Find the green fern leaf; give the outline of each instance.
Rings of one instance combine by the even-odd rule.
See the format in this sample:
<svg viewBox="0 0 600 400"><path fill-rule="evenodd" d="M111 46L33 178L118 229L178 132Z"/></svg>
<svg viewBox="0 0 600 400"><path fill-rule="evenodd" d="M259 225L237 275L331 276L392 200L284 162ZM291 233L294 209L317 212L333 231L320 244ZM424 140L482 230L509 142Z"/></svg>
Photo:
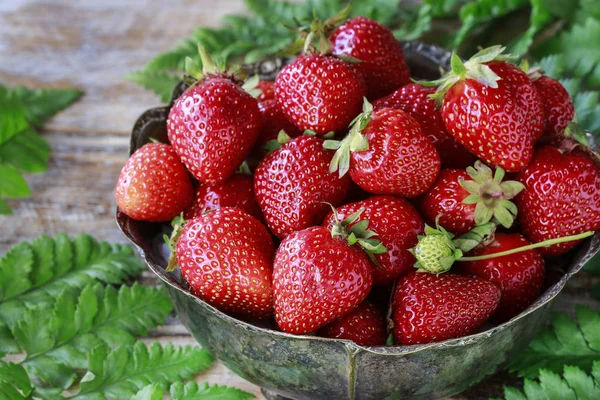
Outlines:
<svg viewBox="0 0 600 400"><path fill-rule="evenodd" d="M236 388L216 385L209 385L207 382L200 385L193 381L185 384L179 382L172 385L170 389L171 398L174 400L220 400L224 399L233 400L245 400L253 398L255 396L251 394Z"/></svg>
<svg viewBox="0 0 600 400"><path fill-rule="evenodd" d="M80 98L83 93L79 90L73 89L31 89L24 87L17 87L8 89L10 93L18 99L24 107L25 111L25 117L30 124L36 126L40 126L48 119L60 111L68 107Z"/></svg>
<svg viewBox="0 0 600 400"><path fill-rule="evenodd" d="M6 399L16 398L25 398L29 396L33 389L30 379L23 367L17 364L0 361L0 394L4 394Z"/></svg>

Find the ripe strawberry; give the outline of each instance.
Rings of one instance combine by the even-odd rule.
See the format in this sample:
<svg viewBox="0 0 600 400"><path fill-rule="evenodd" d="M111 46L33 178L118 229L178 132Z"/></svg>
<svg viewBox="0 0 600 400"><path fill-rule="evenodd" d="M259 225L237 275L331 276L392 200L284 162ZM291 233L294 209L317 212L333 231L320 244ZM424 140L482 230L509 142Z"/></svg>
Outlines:
<svg viewBox="0 0 600 400"><path fill-rule="evenodd" d="M274 82L268 81L259 81L256 87L260 90L260 93L257 98L256 98L259 104L266 101L275 99L275 93Z"/></svg>
<svg viewBox="0 0 600 400"><path fill-rule="evenodd" d="M426 137L418 123L405 112L388 108L372 111L372 106L366 101L363 113L358 116L348 135L341 142L329 140L325 142L326 148L337 150L331 164L331 171L339 170L339 175L343 177L348 170L353 181L368 192L379 194L391 194L407 197L414 197L426 191L434 182L440 170L440 161L438 153L430 140Z"/></svg>
<svg viewBox="0 0 600 400"><path fill-rule="evenodd" d="M365 91L364 82L349 64L335 57L319 54L306 54L298 57L282 69L275 81L275 92L278 105L288 119L302 130L314 130L318 135L323 135L331 131L338 131L344 129L360 111L363 98Z"/></svg>
<svg viewBox="0 0 600 400"><path fill-rule="evenodd" d="M501 298L499 306L492 319L499 323L504 322L517 315L531 305L541 292L544 282L545 268L543 259L537 248L519 253L483 260L458 263L460 273L467 275L476 276L488 280L501 289ZM476 248L469 256L477 256L497 253L529 245L531 244L519 234L511 234L497 233L493 242L482 248Z"/></svg>
<svg viewBox="0 0 600 400"><path fill-rule="evenodd" d="M259 165L255 172L254 185L255 194L264 216L270 228L276 236L283 238L293 232L315 225L320 224L329 210L329 206L325 202L338 205L344 200L350 183L348 177L339 178L336 174L329 172L329 164L333 156L332 152L323 149L323 139L309 136L302 136L291 140L278 149L267 155Z"/></svg>
<svg viewBox="0 0 600 400"><path fill-rule="evenodd" d="M410 82L410 72L401 47L390 30L376 21L365 17L356 17L349 20L335 30L329 39L334 46L333 54L339 56L348 56L361 61L353 65L364 77L367 83L369 99L377 99L390 93L401 86Z"/></svg>
<svg viewBox="0 0 600 400"><path fill-rule="evenodd" d="M281 330L288 333L303 334L310 333L348 313L364 301L372 286L371 268L366 254L357 246L350 246L347 237L333 235L326 227L314 226L291 234L284 239L276 252L273 270L273 283L275 314L276 321Z"/></svg>
<svg viewBox="0 0 600 400"><path fill-rule="evenodd" d="M133 219L156 222L169 221L189 207L193 201L194 189L191 179L185 167L171 146L160 143L148 143L137 150L127 161L121 171L115 190L116 203L120 210Z"/></svg>
<svg viewBox="0 0 600 400"><path fill-rule="evenodd" d="M495 176L492 174L492 170L478 160L474 168L470 166L467 170L449 169L442 170L436 182L425 195L421 197L420 207L422 214L432 226L436 220L438 224L454 234L465 234L476 226L486 223L494 217L504 226L508 229L512 224L517 210L515 205L509 200L515 197L524 187L521 183L514 181L501 182L505 172L501 168L497 168Z"/></svg>
<svg viewBox="0 0 600 400"><path fill-rule="evenodd" d="M237 208L225 207L188 221L183 228L176 247L177 260L183 277L190 287L191 292L196 296L226 313L245 319L262 319L270 317L273 310L271 273L272 275L273 243L269 232L259 221Z"/></svg>
<svg viewBox="0 0 600 400"><path fill-rule="evenodd" d="M499 166L509 172L515 172L524 168L531 160L535 138L541 137L543 130L543 111L540 99L531 81L525 73L517 67L502 60L507 59L502 53L504 47L494 46L480 52L463 64L459 57L453 54L452 59L452 71L433 84L440 85L436 94L438 101L443 100L442 114L447 130L466 148L491 166Z"/></svg>
<svg viewBox="0 0 600 400"><path fill-rule="evenodd" d="M260 133L261 117L257 102L252 96L243 90L234 76L218 72L206 55L202 53L203 57L204 74L194 71L199 79L177 99L170 112L167 123L167 129L169 140L192 175L202 183L213 185L222 183L232 176L252 149Z"/></svg>
<svg viewBox="0 0 600 400"><path fill-rule="evenodd" d="M600 229L600 168L595 160L582 149L576 148L570 150L552 146L544 146L536 150L532 162L518 174L516 179L525 185L525 189L516 197L515 202L519 210L519 221L525 237L534 243ZM543 255L560 255L575 247L580 241L571 241L539 249Z"/></svg>
<svg viewBox="0 0 600 400"><path fill-rule="evenodd" d="M500 300L500 290L487 280L451 274L442 274L438 276L428 273L413 272L401 279L398 283L394 298L393 306L394 335L397 344L407 345L431 343L464 336L474 333L494 312L497 308Z"/></svg>
<svg viewBox="0 0 600 400"><path fill-rule="evenodd" d="M261 211L254 195L253 186L253 176L238 172L232 176L229 180L222 184L213 186L201 184L197 189L194 204L185 212L185 219L190 219L199 217L208 212L212 211L225 207L235 207L249 214L259 220L263 219Z"/></svg>
<svg viewBox="0 0 600 400"><path fill-rule="evenodd" d="M390 284L403 275L414 269L415 258L408 250L417 244L417 236L423 232L424 224L420 216L411 204L406 200L390 196L375 196L366 200L344 205L337 209L337 214L343 219L360 210L364 210L357 221L348 227L352 227L361 221L368 220L370 228L378 234L378 238L388 251L374 256L378 265L372 264L373 278L374 284L379 285ZM332 211L325 219L323 226L331 228L339 221Z"/></svg>
<svg viewBox="0 0 600 400"><path fill-rule="evenodd" d="M540 76L539 71L535 71L532 77L534 86L542 102L544 117L544 135L551 136L561 135L567 127L568 123L572 121L575 115L575 111L574 106L566 89L558 81L546 76Z"/></svg>
<svg viewBox="0 0 600 400"><path fill-rule="evenodd" d="M397 90L386 97L376 100L373 104L374 111L387 107L401 110L412 116L421 126L426 136L431 140L438 151L441 159L442 165L448 168L465 168L475 162L476 157L463 146L447 131L440 111L436 106L435 101L428 96L435 93L435 88L425 86L414 83L410 83Z"/></svg>
<svg viewBox="0 0 600 400"><path fill-rule="evenodd" d="M375 346L384 345L386 341L386 323L385 318L381 312L374 306L366 301L355 309L341 318L328 324L319 330L319 336L330 338L345 339L352 341L359 345L366 346Z"/></svg>

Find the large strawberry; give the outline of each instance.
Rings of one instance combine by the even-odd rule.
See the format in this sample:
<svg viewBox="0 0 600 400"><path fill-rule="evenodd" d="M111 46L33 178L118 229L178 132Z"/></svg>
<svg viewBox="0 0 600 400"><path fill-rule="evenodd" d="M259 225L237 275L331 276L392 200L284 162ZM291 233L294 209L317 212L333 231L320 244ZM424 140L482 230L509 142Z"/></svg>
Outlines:
<svg viewBox="0 0 600 400"><path fill-rule="evenodd" d="M323 139L312 136L302 136L291 140L265 157L256 169L254 181L255 194L266 221L274 234L281 238L291 233L311 226L320 224L330 209L326 202L337 206L344 200L349 186L350 181L347 176L340 178L337 174L329 172L329 165L334 154L323 148Z"/></svg>
<svg viewBox="0 0 600 400"><path fill-rule="evenodd" d="M373 346L384 345L386 341L386 321L384 315L373 305L366 301L355 309L341 318L330 323L325 326L318 331L319 336L341 339L351 340L359 345L368 346Z"/></svg>
<svg viewBox="0 0 600 400"><path fill-rule="evenodd" d="M348 135L341 141L327 140L324 145L329 149L338 149L331 163L331 171L337 171L341 177L349 171L353 181L365 190L377 194L391 194L407 197L414 197L426 191L434 182L440 170L440 158L432 142L426 137L417 121L403 111L387 108L373 111L372 106L365 100L363 112L356 118Z"/></svg>
<svg viewBox="0 0 600 400"><path fill-rule="evenodd" d="M474 168L469 166L467 170L449 169L442 170L436 182L426 194L422 196L420 203L420 209L430 225L436 223L455 234L465 234L476 225L480 225L489 222L493 218L507 228L511 226L518 209L510 200L516 196L524 187L520 182L512 181L502 182L504 171L498 166L494 175L491 169L479 161L477 161Z"/></svg>
<svg viewBox="0 0 600 400"><path fill-rule="evenodd" d="M210 211L225 207L236 207L248 213L258 220L262 220L262 214L259 206L256 200L253 189L253 177L247 174L238 172L232 176L229 180L222 184L218 185L210 185L202 184L198 186L194 202L192 206L185 212L185 218L190 219L198 217Z"/></svg>
<svg viewBox="0 0 600 400"><path fill-rule="evenodd" d="M541 102L532 82L522 70L504 60L508 57L502 54L504 47L494 46L476 53L468 62L463 63L455 53L452 57L452 70L433 84L439 86L435 96L439 101L443 101L442 114L447 130L465 147L491 166L499 166L510 173L523 169L531 160L535 138L541 137L543 130L543 111Z"/></svg>
<svg viewBox="0 0 600 400"><path fill-rule="evenodd" d="M356 17L349 20L335 30L329 39L334 46L333 55L348 56L360 61L353 66L366 78L369 99L377 99L390 93L401 86L410 82L410 73L401 47L390 30L376 21L365 17Z"/></svg>
<svg viewBox="0 0 600 400"><path fill-rule="evenodd" d="M537 248L519 253L483 260L458 263L460 272L467 275L476 276L486 279L501 288L501 298L499 306L493 317L494 321L501 322L506 321L517 315L531 305L541 292L544 282L545 268L543 259ZM494 240L485 247L475 249L469 256L476 256L492 254L527 246L531 244L519 234L513 234L497 233Z"/></svg>
<svg viewBox="0 0 600 400"><path fill-rule="evenodd" d="M572 121L575 115L575 111L574 106L567 91L560 82L542 74L540 69L532 69L529 73L543 106L544 118L544 135L552 136L561 135L567 127L568 123Z"/></svg>
<svg viewBox="0 0 600 400"><path fill-rule="evenodd" d="M463 146L447 131L440 111L433 100L429 96L436 92L435 88L429 87L414 83L410 83L397 90L386 97L377 100L373 102L373 108L376 110L387 107L401 110L412 116L421 126L427 137L431 140L438 151L441 159L442 165L447 168L465 168L475 162L476 157Z"/></svg>
<svg viewBox="0 0 600 400"><path fill-rule="evenodd" d="M407 345L431 343L464 336L474 333L477 329L487 321L497 308L500 300L501 292L497 287L485 279L449 274L442 274L438 276L434 274L414 272L406 276L399 281L394 295L393 306L394 335L397 344Z"/></svg>
<svg viewBox="0 0 600 400"><path fill-rule="evenodd" d="M237 208L225 207L186 222L181 232L177 234L176 254L179 267L193 294L224 312L245 319L267 319L272 313L273 307L271 274L274 249L270 233L259 221Z"/></svg>
<svg viewBox="0 0 600 400"><path fill-rule="evenodd" d="M222 183L232 176L252 149L260 134L261 115L256 100L240 86L240 82L232 75L220 72L202 49L203 73L189 61L189 72L199 79L179 97L171 109L167 123L167 131L170 142L192 175L201 182L212 185Z"/></svg>
<svg viewBox="0 0 600 400"><path fill-rule="evenodd" d="M375 252L385 251L381 244L372 238L376 234L365 227L346 229L350 223L357 219L358 215L354 214L330 230L320 226L312 227L292 233L282 241L276 253L273 270L273 281L275 316L276 321L281 330L289 333L302 334L310 333L339 318L351 311L364 301L372 286L372 275L369 260L363 248Z"/></svg>
<svg viewBox="0 0 600 400"><path fill-rule="evenodd" d="M343 219L358 211L363 210L359 219L350 226L354 226L358 223L369 220L369 227L378 234L378 238L386 248L387 252L375 255L376 263L372 263L374 284L381 285L390 284L403 275L414 269L415 257L407 250L417 245L417 236L423 232L424 224L420 216L411 204L406 200L390 196L375 196L368 199L345 205L337 208L337 214ZM325 219L323 226L332 228L339 221L334 213L330 213Z"/></svg>
<svg viewBox="0 0 600 400"><path fill-rule="evenodd" d="M169 221L189 207L193 201L194 189L191 179L185 167L171 146L159 143L148 143L136 151L128 160L122 169L115 190L115 197L118 208L124 213L133 219L157 222Z"/></svg>
<svg viewBox="0 0 600 400"><path fill-rule="evenodd" d="M519 219L523 233L533 243L600 229L600 169L596 157L567 139L561 147L548 145L537 149L530 165L518 174L517 180L524 184L525 188L515 199L519 212ZM571 241L540 249L543 255L557 255L565 253L577 245L580 241Z"/></svg>

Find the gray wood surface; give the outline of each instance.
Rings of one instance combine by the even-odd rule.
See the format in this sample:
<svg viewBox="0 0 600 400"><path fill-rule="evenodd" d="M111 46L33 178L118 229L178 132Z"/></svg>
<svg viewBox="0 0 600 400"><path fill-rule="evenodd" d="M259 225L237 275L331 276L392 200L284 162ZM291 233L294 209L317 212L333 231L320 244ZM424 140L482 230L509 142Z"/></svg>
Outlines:
<svg viewBox="0 0 600 400"><path fill-rule="evenodd" d="M78 1L0 0L0 82L10 86L25 85L32 87L77 87L85 91L85 95L77 104L58 115L45 126L44 135L53 149L48 173L27 176L33 194L31 198L9 202L14 210L14 216L0 216L0 254L18 241L31 239L41 234L87 232L99 238L117 242L126 242L114 223L113 188L122 165L126 160L130 130L137 116L147 109L161 104L158 96L122 79L126 73L140 68L156 54L172 48L198 25L215 26L224 14L245 12L241 0L179 0L175 1L153 0L82 0ZM600 311L600 306L586 294L596 280L583 272L570 283L557 302L556 310L572 312L574 303L588 304ZM500 395L503 384L519 382L507 374L499 374L453 399L477 399ZM219 363L197 380L240 387L262 398L257 387L240 379ZM191 344L195 343L176 318L170 318L167 325L152 331L148 340L170 341L176 344ZM146 283L155 284L155 278L148 271L141 279Z"/></svg>

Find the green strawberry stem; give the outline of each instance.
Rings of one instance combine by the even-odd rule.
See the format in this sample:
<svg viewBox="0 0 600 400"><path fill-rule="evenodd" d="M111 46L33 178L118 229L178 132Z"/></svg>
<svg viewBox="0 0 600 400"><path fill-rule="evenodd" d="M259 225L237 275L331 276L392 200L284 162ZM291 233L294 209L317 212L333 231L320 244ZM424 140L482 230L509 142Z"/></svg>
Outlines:
<svg viewBox="0 0 600 400"><path fill-rule="evenodd" d="M164 272L171 272L175 270L178 266L177 257L176 251L177 243L180 237L184 226L186 222L184 219L183 213L178 217L174 218L171 224L173 227L173 231L170 238L165 238L165 242L170 250L170 254L167 267Z"/></svg>
<svg viewBox="0 0 600 400"><path fill-rule="evenodd" d="M485 255L480 256L462 257L455 260L457 261L477 261L490 259L504 256L526 251L538 248L550 246L556 244L578 240L586 238L594 235L594 231L589 231L577 235L573 235L559 238L552 239L537 243L501 252Z"/></svg>

